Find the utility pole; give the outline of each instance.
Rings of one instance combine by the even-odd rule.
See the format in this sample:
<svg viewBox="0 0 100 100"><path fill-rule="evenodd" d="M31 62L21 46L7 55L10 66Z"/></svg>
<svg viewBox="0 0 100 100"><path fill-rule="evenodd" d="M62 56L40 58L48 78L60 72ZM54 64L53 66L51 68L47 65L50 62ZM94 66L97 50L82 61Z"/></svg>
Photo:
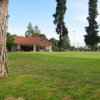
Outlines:
<svg viewBox="0 0 100 100"><path fill-rule="evenodd" d="M74 52L75 50L75 41L76 43L75 35L76 31L72 31L74 32Z"/></svg>
<svg viewBox="0 0 100 100"><path fill-rule="evenodd" d="M78 48L77 46L78 50L79 52L79 42L77 42L77 43Z"/></svg>

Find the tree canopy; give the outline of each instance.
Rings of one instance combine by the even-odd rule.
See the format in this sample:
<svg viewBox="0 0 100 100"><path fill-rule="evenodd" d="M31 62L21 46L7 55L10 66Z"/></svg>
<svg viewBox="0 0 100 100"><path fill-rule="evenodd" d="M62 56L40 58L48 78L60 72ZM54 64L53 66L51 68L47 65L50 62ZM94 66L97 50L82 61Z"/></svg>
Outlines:
<svg viewBox="0 0 100 100"><path fill-rule="evenodd" d="M14 40L14 36L16 36L14 33L12 36L9 32L7 35L7 50L10 51L11 51L11 47L15 46Z"/></svg>
<svg viewBox="0 0 100 100"><path fill-rule="evenodd" d="M33 28L32 24L30 23L29 23L26 31L25 34L26 37L36 37L36 36L44 38L42 39L47 39L46 35L41 33L41 32L38 26L37 25Z"/></svg>
<svg viewBox="0 0 100 100"><path fill-rule="evenodd" d="M90 46L92 49L95 48L95 47L98 43L99 42L98 31L99 26L96 20L98 14L97 7L98 0L89 0L89 4L88 2L89 8L89 17L87 17L88 23L89 21L89 26L85 27L87 34L86 36L85 34L85 41L86 45Z"/></svg>
<svg viewBox="0 0 100 100"><path fill-rule="evenodd" d="M65 13L67 8L66 5L66 0L56 0L57 3L56 12L53 16L55 18L54 23L56 26L56 31L59 36L59 41L60 39L59 44L59 49L61 52L62 40L65 35L66 37L68 33L68 31L65 25L64 18Z"/></svg>
<svg viewBox="0 0 100 100"><path fill-rule="evenodd" d="M29 23L27 29L26 33L25 31L25 35L26 37L30 37L33 36L31 35L35 33L34 32L33 27L31 23Z"/></svg>

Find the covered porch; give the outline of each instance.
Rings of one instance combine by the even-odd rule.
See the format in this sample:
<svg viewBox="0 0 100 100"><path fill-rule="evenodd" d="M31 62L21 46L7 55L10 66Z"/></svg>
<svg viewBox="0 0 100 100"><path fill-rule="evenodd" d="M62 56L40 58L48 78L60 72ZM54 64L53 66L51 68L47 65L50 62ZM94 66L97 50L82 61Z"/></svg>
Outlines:
<svg viewBox="0 0 100 100"><path fill-rule="evenodd" d="M45 52L43 51L47 52L51 52L52 50L52 46L50 45L24 45L18 44L16 47L16 51L29 52Z"/></svg>
<svg viewBox="0 0 100 100"><path fill-rule="evenodd" d="M44 51L42 52L46 51L51 52L52 50L52 43L47 40L42 39L44 38L38 37L27 37L19 36L15 36L14 39L14 41L16 45L16 47L14 47L13 46L12 51L20 51L25 52L23 51L28 52L41 52Z"/></svg>

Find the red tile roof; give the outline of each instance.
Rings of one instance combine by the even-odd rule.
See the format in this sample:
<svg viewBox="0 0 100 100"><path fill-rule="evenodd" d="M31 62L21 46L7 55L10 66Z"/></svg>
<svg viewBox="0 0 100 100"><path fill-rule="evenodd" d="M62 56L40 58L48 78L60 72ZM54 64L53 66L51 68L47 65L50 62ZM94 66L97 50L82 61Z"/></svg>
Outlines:
<svg viewBox="0 0 100 100"><path fill-rule="evenodd" d="M0 0L0 2L7 1L9 0Z"/></svg>
<svg viewBox="0 0 100 100"><path fill-rule="evenodd" d="M45 40L40 37L27 37L19 36L15 36L14 39L15 44L28 45L35 45L33 44L38 45L52 45L52 43L47 40Z"/></svg>

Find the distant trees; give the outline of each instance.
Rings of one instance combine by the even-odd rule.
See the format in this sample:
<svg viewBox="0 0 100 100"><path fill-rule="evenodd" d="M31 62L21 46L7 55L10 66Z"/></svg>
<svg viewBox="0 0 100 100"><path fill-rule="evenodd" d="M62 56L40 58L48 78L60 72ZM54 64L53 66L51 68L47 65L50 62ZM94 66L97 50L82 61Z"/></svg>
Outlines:
<svg viewBox="0 0 100 100"><path fill-rule="evenodd" d="M26 33L25 31L25 36L28 37L37 37L35 36L42 37L43 39L47 39L47 38L45 34L41 34L41 32L37 25L33 28L32 24L30 23L29 22L27 29Z"/></svg>
<svg viewBox="0 0 100 100"><path fill-rule="evenodd" d="M41 32L37 25L34 27L34 33L36 34L40 34Z"/></svg>
<svg viewBox="0 0 100 100"><path fill-rule="evenodd" d="M97 24L96 19L98 14L97 7L98 0L89 0L89 17L87 17L88 23L89 21L89 26L85 27L87 34L86 36L85 34L85 41L86 45L87 45L93 50L96 48L99 41L98 32L99 25Z"/></svg>
<svg viewBox="0 0 100 100"><path fill-rule="evenodd" d="M11 35L9 32L7 35L7 50L10 51L12 50L10 49L14 46L16 46L14 42L14 36L17 36L15 34Z"/></svg>
<svg viewBox="0 0 100 100"><path fill-rule="evenodd" d="M60 41L54 38L52 38L49 40L52 44L52 50L55 51L59 51L59 45L58 47L59 42Z"/></svg>
<svg viewBox="0 0 100 100"><path fill-rule="evenodd" d="M31 23L29 23L27 29L26 33L25 31L25 36L27 37L31 37L34 33L33 27Z"/></svg>
<svg viewBox="0 0 100 100"><path fill-rule="evenodd" d="M61 41L62 44L61 51L65 51L70 49L68 48L72 47L70 46L70 42L68 37L63 37L63 40L61 40L62 42ZM52 42L52 47L53 51L59 51L59 40L55 39L56 38L52 38L51 37L50 42Z"/></svg>
<svg viewBox="0 0 100 100"><path fill-rule="evenodd" d="M68 50L71 46L70 43L69 37L68 36L64 36L61 41L63 42L61 42L62 44L61 50L64 51Z"/></svg>
<svg viewBox="0 0 100 100"><path fill-rule="evenodd" d="M100 51L100 46L98 46L98 50Z"/></svg>
<svg viewBox="0 0 100 100"><path fill-rule="evenodd" d="M66 10L66 0L56 0L57 3L56 12L53 16L55 18L54 23L57 27L56 26L56 31L59 36L59 51L61 51L62 45L64 42L62 44L62 41L64 37L68 37L67 34L68 36L68 31L65 25L64 21L64 17Z"/></svg>

